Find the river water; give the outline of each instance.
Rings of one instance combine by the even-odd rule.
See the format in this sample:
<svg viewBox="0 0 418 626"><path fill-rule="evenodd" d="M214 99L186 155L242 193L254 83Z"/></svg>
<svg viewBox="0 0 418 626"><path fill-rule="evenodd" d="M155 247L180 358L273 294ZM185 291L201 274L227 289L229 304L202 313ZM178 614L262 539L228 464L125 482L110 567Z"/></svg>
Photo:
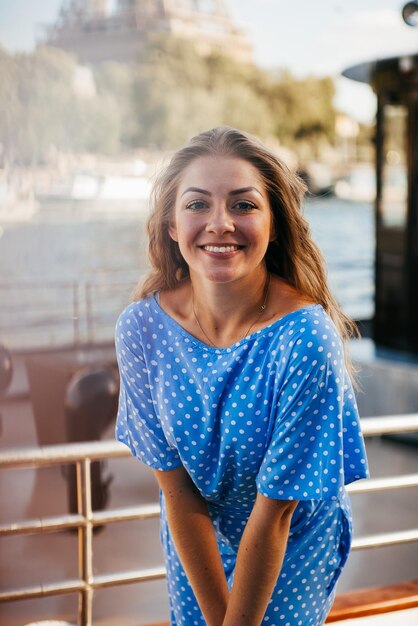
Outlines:
<svg viewBox="0 0 418 626"><path fill-rule="evenodd" d="M129 300L131 291L140 275L147 267L145 224L147 212L98 213L90 210L55 206L46 211L40 210L28 223L0 224L0 341L12 348L29 348L89 341L105 341L111 339L117 314ZM370 319L374 311L374 217L372 205L365 203L353 203L330 197L307 199L304 210L312 229L313 237L323 251L326 261L331 289L345 312L354 319Z"/></svg>

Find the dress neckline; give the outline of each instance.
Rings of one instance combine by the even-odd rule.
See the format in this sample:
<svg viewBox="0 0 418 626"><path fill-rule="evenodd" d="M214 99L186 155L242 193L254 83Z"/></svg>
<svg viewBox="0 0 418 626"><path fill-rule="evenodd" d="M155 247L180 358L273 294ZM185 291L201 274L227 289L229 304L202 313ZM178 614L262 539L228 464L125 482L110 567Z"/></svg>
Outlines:
<svg viewBox="0 0 418 626"><path fill-rule="evenodd" d="M231 352L239 347L243 344L250 342L270 331L274 329L289 318L317 309L324 309L319 303L310 304L285 314L270 324L242 338L229 346L223 347L212 346L203 342L188 331L168 313L162 307L160 303L160 293L155 291L152 295L153 301L159 313L163 315L170 324L179 332L189 340L206 351L217 353Z"/></svg>

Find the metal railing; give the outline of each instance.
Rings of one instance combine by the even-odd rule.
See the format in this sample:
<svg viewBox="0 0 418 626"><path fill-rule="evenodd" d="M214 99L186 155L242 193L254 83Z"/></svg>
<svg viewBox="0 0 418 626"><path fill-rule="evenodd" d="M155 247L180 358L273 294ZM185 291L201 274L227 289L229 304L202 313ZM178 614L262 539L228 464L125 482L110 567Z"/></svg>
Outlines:
<svg viewBox="0 0 418 626"><path fill-rule="evenodd" d="M103 441L9 450L0 454L0 468L30 468L61 464L75 463L77 479L78 513L37 519L32 519L0 525L0 536L47 532L75 528L79 529L79 578L0 592L0 602L11 601L72 593L79 593L79 613L78 618L80 626L92 626L93 591L102 588L165 578L165 568L159 567L133 570L101 575L93 575L93 528L100 525L133 520L141 520L158 517L160 509L158 504L147 505L93 512L92 508L91 489L91 463L96 460L129 457L131 453L125 446L115 441ZM385 434L418 431L418 414L363 418L360 423L365 437ZM352 550L380 547L418 541L418 528L355 538L352 544ZM390 489L418 487L418 474L394 477L371 479L349 485L347 490L352 494L364 493Z"/></svg>
<svg viewBox="0 0 418 626"><path fill-rule="evenodd" d="M3 342L10 349L91 345L100 342L113 339L114 326L119 313L130 301L133 289L138 280L144 275L144 271L132 271L119 277L116 273L84 280L70 281L54 280L46 282L38 281L20 281L14 282L0 281L0 299L2 303L0 314L0 332Z"/></svg>

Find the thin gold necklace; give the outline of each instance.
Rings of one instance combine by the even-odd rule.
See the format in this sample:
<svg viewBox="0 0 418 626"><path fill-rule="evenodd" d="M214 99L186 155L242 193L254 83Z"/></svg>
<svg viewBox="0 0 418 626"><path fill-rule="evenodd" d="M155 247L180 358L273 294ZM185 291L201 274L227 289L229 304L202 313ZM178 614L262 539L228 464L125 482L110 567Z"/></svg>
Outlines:
<svg viewBox="0 0 418 626"><path fill-rule="evenodd" d="M267 305L271 276L272 275L268 274L263 294L263 300L261 304L256 318L250 325L245 333L242 338L247 337L253 327L259 320ZM215 343L212 341L203 328L196 313L195 307L194 294L193 286L191 286L192 292L192 309L195 320L199 327L201 331L205 337L213 347L217 347Z"/></svg>

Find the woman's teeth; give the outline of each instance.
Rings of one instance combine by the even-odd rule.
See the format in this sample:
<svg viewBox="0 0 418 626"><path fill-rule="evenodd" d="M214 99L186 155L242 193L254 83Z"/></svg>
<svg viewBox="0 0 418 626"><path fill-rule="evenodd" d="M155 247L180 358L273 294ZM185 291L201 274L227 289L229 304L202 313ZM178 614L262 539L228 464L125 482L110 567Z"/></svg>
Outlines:
<svg viewBox="0 0 418 626"><path fill-rule="evenodd" d="M239 246L236 246L231 245L227 246L203 246L204 250L211 252L220 253L229 253L235 251L239 249Z"/></svg>

